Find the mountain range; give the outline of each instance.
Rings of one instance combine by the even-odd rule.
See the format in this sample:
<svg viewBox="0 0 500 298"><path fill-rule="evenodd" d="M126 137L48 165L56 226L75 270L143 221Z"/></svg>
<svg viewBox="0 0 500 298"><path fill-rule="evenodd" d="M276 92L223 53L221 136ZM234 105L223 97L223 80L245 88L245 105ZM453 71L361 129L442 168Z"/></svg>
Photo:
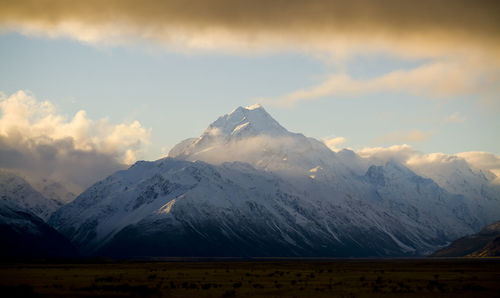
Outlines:
<svg viewBox="0 0 500 298"><path fill-rule="evenodd" d="M141 161L92 185L71 202L61 207L50 216L48 223L70 240L83 254L127 257L150 256L216 256L285 257L289 256L318 257L385 257L426 255L458 238L478 231L484 226L500 218L500 191L483 172L471 169L465 161L458 160L438 169L412 168L393 159L385 161L363 158L351 150L331 151L323 142L286 130L259 105L239 107L210 124L200 137L187 139L175 146L165 158L153 162Z"/></svg>

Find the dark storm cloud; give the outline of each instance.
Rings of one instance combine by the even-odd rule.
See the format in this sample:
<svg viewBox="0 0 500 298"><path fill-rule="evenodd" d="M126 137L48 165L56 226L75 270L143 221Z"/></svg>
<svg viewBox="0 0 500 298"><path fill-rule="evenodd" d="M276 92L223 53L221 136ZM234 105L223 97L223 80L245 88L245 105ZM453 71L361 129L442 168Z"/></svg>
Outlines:
<svg viewBox="0 0 500 298"><path fill-rule="evenodd" d="M91 41L102 40L115 34L133 35L168 42L185 42L189 45L199 46L215 44L225 38L237 39L247 46L256 43L273 43L273 38L294 42L307 40L313 43L328 43L330 38L341 36L347 44L351 39L375 36L380 39L395 41L411 40L423 46L435 47L439 44L449 44L461 43L467 46L471 43L480 48L492 50L499 48L500 24L500 1L488 0L435 0L403 1L397 0L291 1L244 0L240 1L222 0L132 1L128 0L104 1L98 0L76 1L52 0L31 0L7 1L1 0L0 19L4 26L24 26L26 30L41 30L53 34L67 34Z"/></svg>

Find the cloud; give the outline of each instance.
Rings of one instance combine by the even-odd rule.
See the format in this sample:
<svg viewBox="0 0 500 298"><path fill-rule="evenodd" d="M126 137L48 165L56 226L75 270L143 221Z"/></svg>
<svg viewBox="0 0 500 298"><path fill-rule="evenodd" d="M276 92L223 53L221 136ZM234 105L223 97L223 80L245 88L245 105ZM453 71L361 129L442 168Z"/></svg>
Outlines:
<svg viewBox="0 0 500 298"><path fill-rule="evenodd" d="M0 97L0 168L8 168L22 171L28 175L46 176L59 181L63 180L80 187L85 187L103 177L135 161L143 146L149 143L150 131L142 127L140 123L136 121L129 124L123 124L113 125L106 119L95 121L88 118L85 111L78 111L72 119L68 120L57 112L53 104L48 101L39 101L33 96L23 91L19 91L9 97Z"/></svg>
<svg viewBox="0 0 500 298"><path fill-rule="evenodd" d="M334 97L360 95L385 92L404 93L435 98L448 98L456 96L473 95L481 95L484 99L495 100L500 90L498 83L498 73L485 66L478 65L476 61L434 61L409 70L397 70L371 79L355 79L344 73L331 76L319 85L297 90L276 98L262 98L257 100L277 105L290 106L300 101L306 101L329 96ZM485 81L486 73L490 79Z"/></svg>
<svg viewBox="0 0 500 298"><path fill-rule="evenodd" d="M107 0L70 1L60 0L0 0L0 29L53 37L68 37L92 44L110 44L155 42L174 50L189 52L203 50L250 54L271 51L298 51L328 58L336 63L361 55L387 54L405 58L425 58L429 63L408 71L400 70L368 80L358 80L345 73L338 73L329 77L322 84L266 100L277 104L292 105L297 102L327 96L359 94L390 91L437 97L478 94L489 103L498 101L500 73L500 2L493 0L432 0L410 1L386 0L313 0L309 1L219 0L168 0Z"/></svg>
<svg viewBox="0 0 500 298"><path fill-rule="evenodd" d="M363 158L369 158L374 160L381 164L386 162L390 160L395 160L399 162L404 163L413 156L420 153L407 144L401 145L395 145L388 147L368 147L358 151L357 153Z"/></svg>
<svg viewBox="0 0 500 298"><path fill-rule="evenodd" d="M333 151L337 151L341 149L340 146L346 142L346 138L342 137L327 137L329 138L325 138L322 140L326 146L330 148Z"/></svg>
<svg viewBox="0 0 500 298"><path fill-rule="evenodd" d="M366 43L372 48L391 49L409 56L414 52L439 52L444 47L448 49L461 45L457 50L465 52L475 48L486 48L494 54L499 45L498 35L500 26L498 16L500 4L493 0L468 1L464 0L435 1L431 0L413 1L381 0L377 1L363 0L336 1L318 0L307 1L217 0L208 1L198 0L187 1L177 0L164 1L156 0L136 1L132 0L84 1L46 0L22 0L14 1L2 0L0 18L4 27L17 28L26 32L36 32L54 36L69 36L86 42L100 42L108 40L119 42L131 37L151 40L194 48L219 48L234 49L284 46L290 43L346 52L355 48L360 52Z"/></svg>
<svg viewBox="0 0 500 298"><path fill-rule="evenodd" d="M406 164L412 168L433 167L435 168L437 164L438 165L453 164L451 163L461 162L466 165L465 160L457 155L453 155L437 152L438 153L422 154L417 152L417 153L411 156L406 160Z"/></svg>
<svg viewBox="0 0 500 298"><path fill-rule="evenodd" d="M455 112L444 119L444 122L449 123L464 123L467 119L466 117L462 115L458 112Z"/></svg>

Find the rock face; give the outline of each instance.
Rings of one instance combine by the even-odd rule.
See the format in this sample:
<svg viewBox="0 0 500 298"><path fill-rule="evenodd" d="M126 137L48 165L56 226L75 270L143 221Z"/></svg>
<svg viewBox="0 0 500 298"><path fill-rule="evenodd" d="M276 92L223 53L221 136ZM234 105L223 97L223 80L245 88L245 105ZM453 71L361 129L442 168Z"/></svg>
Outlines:
<svg viewBox="0 0 500 298"><path fill-rule="evenodd" d="M392 161L376 166L347 150L335 154L320 141L287 131L259 105L246 108L240 107L214 121L199 138L185 140L171 150L168 157L152 162L138 162L127 170L118 172L90 187L73 201L59 209L50 217L49 223L68 238L86 254L118 256L301 256L343 257L410 256L425 255L461 236L472 233L499 216L500 199L497 191L488 191L487 200L492 207L487 216L481 213L483 198L472 200L463 194L449 192L430 179L421 177L400 163Z"/></svg>
<svg viewBox="0 0 500 298"><path fill-rule="evenodd" d="M4 201L0 201L0 234L2 238L2 245L0 245L0 259L22 258L73 257L77 255L75 247L63 236L47 224L40 218L26 210L20 209L17 205Z"/></svg>
<svg viewBox="0 0 500 298"><path fill-rule="evenodd" d="M478 233L466 236L454 241L446 247L437 251L430 256L434 257L462 257L466 256L477 257L489 257L500 256L500 221L499 221L487 226Z"/></svg>

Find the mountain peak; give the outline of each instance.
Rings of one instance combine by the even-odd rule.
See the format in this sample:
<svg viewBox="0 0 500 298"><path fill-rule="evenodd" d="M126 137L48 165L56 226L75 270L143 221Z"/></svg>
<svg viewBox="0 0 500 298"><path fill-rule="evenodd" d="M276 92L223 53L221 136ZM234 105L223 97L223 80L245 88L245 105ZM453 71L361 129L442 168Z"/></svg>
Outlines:
<svg viewBox="0 0 500 298"><path fill-rule="evenodd" d="M295 135L284 128L259 104L255 104L250 106L244 107L240 106L231 111L231 112L221 116L215 121L211 123L199 138L187 139L177 145L169 152L168 156L180 158L213 149L228 143L258 136L275 137L279 137Z"/></svg>
<svg viewBox="0 0 500 298"><path fill-rule="evenodd" d="M246 107L238 107L231 112L220 117L207 128L202 137L207 135L221 137L227 139L234 137L246 137L259 135L280 136L290 133L283 127L259 104Z"/></svg>

